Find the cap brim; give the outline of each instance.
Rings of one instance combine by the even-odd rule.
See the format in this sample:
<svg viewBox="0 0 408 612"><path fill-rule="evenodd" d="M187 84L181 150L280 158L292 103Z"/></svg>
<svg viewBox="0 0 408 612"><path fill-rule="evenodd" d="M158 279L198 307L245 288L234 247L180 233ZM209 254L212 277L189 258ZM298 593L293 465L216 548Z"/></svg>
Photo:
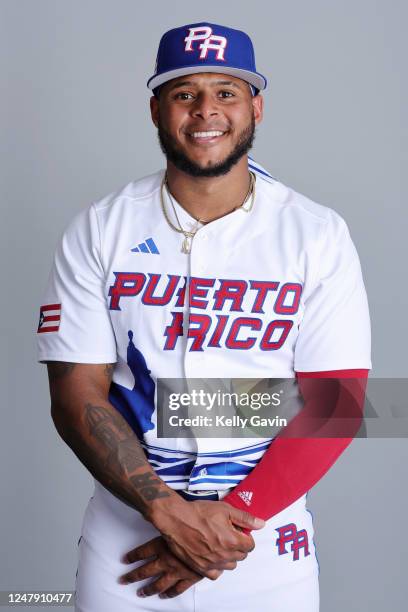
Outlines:
<svg viewBox="0 0 408 612"><path fill-rule="evenodd" d="M216 65L210 65L206 64L201 66L191 66L181 67L177 69L164 72L158 75L154 75L147 81L147 86L152 90L166 82L178 77L190 74L209 72L227 74L241 79L249 83L259 90L266 89L267 81L263 75L254 72L232 67Z"/></svg>

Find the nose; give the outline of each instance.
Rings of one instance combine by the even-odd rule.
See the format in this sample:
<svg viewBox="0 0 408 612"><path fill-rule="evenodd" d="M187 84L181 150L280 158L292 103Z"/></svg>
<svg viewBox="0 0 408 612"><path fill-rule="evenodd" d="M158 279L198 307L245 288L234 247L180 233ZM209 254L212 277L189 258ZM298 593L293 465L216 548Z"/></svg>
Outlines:
<svg viewBox="0 0 408 612"><path fill-rule="evenodd" d="M192 115L195 117L199 117L205 120L211 117L219 115L218 107L216 101L212 95L208 93L200 93L197 97L194 104L192 108Z"/></svg>

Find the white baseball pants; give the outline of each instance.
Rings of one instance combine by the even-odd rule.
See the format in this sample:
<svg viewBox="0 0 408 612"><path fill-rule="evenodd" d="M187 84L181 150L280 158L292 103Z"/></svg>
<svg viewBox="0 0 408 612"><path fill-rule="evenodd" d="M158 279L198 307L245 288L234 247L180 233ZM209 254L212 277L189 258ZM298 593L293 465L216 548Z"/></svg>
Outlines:
<svg viewBox="0 0 408 612"><path fill-rule="evenodd" d="M132 565L123 564L120 560L125 553L158 535L158 531L137 512L119 500L95 481L95 491L86 508L78 549L79 558L75 589L75 612L135 612L139 611L164 612L295 612L319 612L318 567L313 539L312 517L305 507L305 496L267 522L263 529L252 532L256 545L255 550L232 571L226 571L215 581L204 579L178 597L162 600L156 595L140 599L136 594L136 589L151 581L147 580L127 585L119 584L118 578L143 562Z"/></svg>

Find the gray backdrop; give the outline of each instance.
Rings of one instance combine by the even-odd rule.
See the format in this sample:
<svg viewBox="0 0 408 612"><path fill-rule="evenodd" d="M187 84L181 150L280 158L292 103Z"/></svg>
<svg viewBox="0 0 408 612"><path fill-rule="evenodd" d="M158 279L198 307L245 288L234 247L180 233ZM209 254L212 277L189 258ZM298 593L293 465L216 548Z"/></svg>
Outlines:
<svg viewBox="0 0 408 612"><path fill-rule="evenodd" d="M255 39L258 69L270 79L265 95L266 117L258 132L253 156L277 177L315 200L336 209L347 221L361 258L370 305L373 329L373 377L406 377L407 305L406 267L407 189L402 179L403 162L407 162L407 120L406 41L407 4L398 0L293 0L286 2L244 1L193 3L188 1L143 3L136 0L1 0L0 41L5 78L1 147L2 191L3 334L5 347L2 388L6 390L3 409L1 475L2 480L0 589L72 589L76 569L77 541L84 509L92 491L92 479L57 435L50 418L45 366L37 365L34 332L54 248L64 227L78 210L129 181L164 166L148 111L149 92L144 84L153 69L158 41L165 29L204 19L244 29ZM406 440L356 440L309 496L309 506L314 514L321 575L322 612L406 610L406 467L408 448Z"/></svg>

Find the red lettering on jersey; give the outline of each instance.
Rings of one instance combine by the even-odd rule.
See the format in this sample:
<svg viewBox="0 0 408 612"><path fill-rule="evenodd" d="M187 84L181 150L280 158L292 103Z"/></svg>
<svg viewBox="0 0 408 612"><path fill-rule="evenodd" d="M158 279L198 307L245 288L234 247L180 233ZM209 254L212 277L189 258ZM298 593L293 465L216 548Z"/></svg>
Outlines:
<svg viewBox="0 0 408 612"><path fill-rule="evenodd" d="M220 348L220 340L224 330L229 317L228 315L216 315L217 319L218 319L216 327L212 336L208 344L209 347L213 347Z"/></svg>
<svg viewBox="0 0 408 612"><path fill-rule="evenodd" d="M109 310L121 310L119 303L121 297L134 297L141 291L144 285L146 278L143 273L136 273L114 272L116 278L114 284L110 287L108 295L111 296Z"/></svg>
<svg viewBox="0 0 408 612"><path fill-rule="evenodd" d="M287 320L274 320L269 323L262 338L260 346L261 350L276 350L280 348L284 343L293 325L293 321ZM282 329L282 333L278 339L273 341L271 339L274 331L278 329Z"/></svg>
<svg viewBox="0 0 408 612"><path fill-rule="evenodd" d="M201 351L203 350L202 346L204 342L206 335L211 324L211 316L191 313L189 319L188 338L194 338L189 351ZM199 326L196 328L191 328L191 324Z"/></svg>
<svg viewBox="0 0 408 612"><path fill-rule="evenodd" d="M169 279L165 290L163 296L155 296L153 295L156 288L162 275L158 274L149 273L149 279L142 297L142 303L155 306L163 306L168 304L172 298L181 276L168 274Z"/></svg>
<svg viewBox="0 0 408 612"><path fill-rule="evenodd" d="M263 307L268 291L274 291L279 288L279 283L274 281L263 281L252 280L250 283L250 289L253 289L257 291L257 295L252 308L252 312L259 313L264 313Z"/></svg>
<svg viewBox="0 0 408 612"><path fill-rule="evenodd" d="M225 344L227 348L234 349L249 349L253 347L256 341L256 337L249 337L245 340L238 340L237 337L240 331L241 327L250 327L251 329L259 331L262 326L262 322L260 319L243 317L239 317L233 321L228 335Z"/></svg>
<svg viewBox="0 0 408 612"><path fill-rule="evenodd" d="M215 279L202 278L196 277L191 277L189 287L189 294L190 298L189 303L191 307L197 308L206 309L208 304L208 300L206 300L209 288L214 287Z"/></svg>
<svg viewBox="0 0 408 612"><path fill-rule="evenodd" d="M298 310L302 291L302 285L298 283L285 283L281 288L275 304L274 309L277 314L289 315L296 314ZM284 302L287 297L289 293L294 293L291 305L284 305Z"/></svg>
<svg viewBox="0 0 408 612"><path fill-rule="evenodd" d="M177 297L177 301L176 302L175 307L183 307L185 302L185 295L187 283L187 279L188 278L184 277L184 285L178 289L177 294L176 292Z"/></svg>
<svg viewBox="0 0 408 612"><path fill-rule="evenodd" d="M213 310L222 310L226 300L232 300L230 311L242 311L242 302L247 289L247 282L243 280L238 280L220 279L220 288L214 292L214 305Z"/></svg>
<svg viewBox="0 0 408 612"><path fill-rule="evenodd" d="M172 321L170 325L166 326L164 334L166 341L164 346L164 350L174 350L177 342L178 337L183 335L183 312L172 312Z"/></svg>

